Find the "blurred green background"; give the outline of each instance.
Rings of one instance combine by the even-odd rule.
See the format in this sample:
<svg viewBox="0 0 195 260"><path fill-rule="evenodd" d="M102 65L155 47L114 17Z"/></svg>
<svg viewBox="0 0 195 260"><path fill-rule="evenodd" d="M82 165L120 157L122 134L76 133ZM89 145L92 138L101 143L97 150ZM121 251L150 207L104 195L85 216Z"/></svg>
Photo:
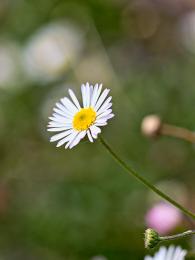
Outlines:
<svg viewBox="0 0 195 260"><path fill-rule="evenodd" d="M167 137L150 140L143 136L140 129L142 119L149 114L158 114L166 122L182 126L194 130L195 126L195 5L193 0L139 0L55 0L0 0L0 195L0 260L26 260L35 259L40 260L83 259L102 260L107 259L111 260L142 259L148 252L144 249L143 233L146 226L145 214L156 200L145 187L129 176L113 161L97 140L94 144L83 142L71 150L57 149L54 144L49 143L50 134L45 129L54 104L59 98L67 95L67 90L70 86L79 94L80 85L88 81L92 83L103 83L105 87L110 88L113 98L115 118L103 130L103 135L118 153L146 178L166 188L166 183L174 183L178 188L177 194L173 194L169 187L169 192L189 208L195 211L195 199L194 184L195 180L194 145ZM181 223L174 229L181 230L194 226L184 217ZM184 247L191 248L194 242L184 240Z"/></svg>

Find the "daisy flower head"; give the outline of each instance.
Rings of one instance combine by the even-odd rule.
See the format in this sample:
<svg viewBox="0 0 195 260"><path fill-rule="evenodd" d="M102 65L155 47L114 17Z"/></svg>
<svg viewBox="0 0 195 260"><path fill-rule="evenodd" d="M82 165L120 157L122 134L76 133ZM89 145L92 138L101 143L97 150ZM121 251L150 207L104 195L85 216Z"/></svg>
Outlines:
<svg viewBox="0 0 195 260"><path fill-rule="evenodd" d="M75 146L87 135L90 142L93 142L101 131L100 127L107 125L107 121L113 117L112 109L111 96L108 96L110 90L106 89L102 92L102 84L95 84L94 86L87 83L81 85L82 101L82 106L79 102L76 96L73 91L69 89L70 98L66 97L62 98L56 105L53 110L52 117L49 117L50 121L48 125L48 131L53 132L60 132L51 137L50 141L53 142L57 141L57 148L65 144L65 148L72 148Z"/></svg>
<svg viewBox="0 0 195 260"><path fill-rule="evenodd" d="M184 260L187 253L187 251L182 249L180 246L174 246L172 245L168 247L170 248L163 247L165 246L161 247L160 247L159 251L152 257L151 256L147 256L143 259L146 260Z"/></svg>

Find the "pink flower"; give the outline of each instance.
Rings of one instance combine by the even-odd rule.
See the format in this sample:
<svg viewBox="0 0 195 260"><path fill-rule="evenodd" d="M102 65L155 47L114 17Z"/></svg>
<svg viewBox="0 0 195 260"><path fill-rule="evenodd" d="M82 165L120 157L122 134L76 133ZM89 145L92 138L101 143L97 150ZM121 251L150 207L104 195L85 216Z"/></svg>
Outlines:
<svg viewBox="0 0 195 260"><path fill-rule="evenodd" d="M147 213L145 217L145 219L147 226L154 229L159 233L163 235L167 234L177 226L178 226L182 219L182 215L179 210L172 206L166 203L162 203L162 202L154 205Z"/></svg>

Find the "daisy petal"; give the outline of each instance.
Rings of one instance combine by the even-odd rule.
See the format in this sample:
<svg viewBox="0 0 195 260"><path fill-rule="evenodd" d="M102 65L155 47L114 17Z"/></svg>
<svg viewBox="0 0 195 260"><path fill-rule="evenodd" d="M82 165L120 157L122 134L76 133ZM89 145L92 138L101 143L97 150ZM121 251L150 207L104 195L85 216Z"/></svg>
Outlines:
<svg viewBox="0 0 195 260"><path fill-rule="evenodd" d="M101 83L98 87L98 83L97 85L95 85L94 91L91 103L91 106L94 107L100 95L102 89L102 85Z"/></svg>
<svg viewBox="0 0 195 260"><path fill-rule="evenodd" d="M170 246L167 252L166 259L169 260L173 259L174 249L176 249L172 246Z"/></svg>
<svg viewBox="0 0 195 260"><path fill-rule="evenodd" d="M69 147L70 149L77 145L81 140L82 139L85 137L86 133L86 131L81 131L83 132L80 132L70 144Z"/></svg>
<svg viewBox="0 0 195 260"><path fill-rule="evenodd" d="M54 122L61 123L61 124L65 124L65 119L61 117L62 118L56 117L50 117L48 118Z"/></svg>
<svg viewBox="0 0 195 260"><path fill-rule="evenodd" d="M152 260L153 258L149 256L147 256L143 259L146 260Z"/></svg>
<svg viewBox="0 0 195 260"><path fill-rule="evenodd" d="M63 123L52 121L50 123L49 121L48 127L72 127L72 124L67 124L69 123L65 124L67 123Z"/></svg>
<svg viewBox="0 0 195 260"><path fill-rule="evenodd" d="M78 110L76 106L66 97L65 97L62 99L61 100L66 107L70 112L74 113L78 112Z"/></svg>
<svg viewBox="0 0 195 260"><path fill-rule="evenodd" d="M48 128L47 131L52 132L59 132L67 130L71 128L72 127L57 127L53 128Z"/></svg>
<svg viewBox="0 0 195 260"><path fill-rule="evenodd" d="M93 139L89 130L87 132L88 138L90 142L93 142Z"/></svg>
<svg viewBox="0 0 195 260"><path fill-rule="evenodd" d="M57 108L54 108L53 111L62 116L66 116L65 112Z"/></svg>
<svg viewBox="0 0 195 260"><path fill-rule="evenodd" d="M75 105L78 109L81 109L79 102L74 93L70 88L69 90L69 94L73 101Z"/></svg>
<svg viewBox="0 0 195 260"><path fill-rule="evenodd" d="M71 133L67 136L59 141L56 146L57 147L59 147L63 145L64 145L67 141L68 143L71 138L74 132L75 131L71 129Z"/></svg>
<svg viewBox="0 0 195 260"><path fill-rule="evenodd" d="M67 120L63 114L63 116L58 114L54 112L52 115L54 118L58 119L62 119L63 121L66 120L67 122ZM67 119L70 121L70 118Z"/></svg>
<svg viewBox="0 0 195 260"><path fill-rule="evenodd" d="M71 122L72 121L72 117L68 115L63 112L60 113L61 110L59 110L56 108L55 108L52 110L56 113L51 114L56 118L59 118L57 117L64 119L67 123L67 121Z"/></svg>
<svg viewBox="0 0 195 260"><path fill-rule="evenodd" d="M86 85L86 107L89 107L90 103L90 87L88 82Z"/></svg>
<svg viewBox="0 0 195 260"><path fill-rule="evenodd" d="M90 101L89 106L91 106L91 102L93 93L93 88L94 90L93 85L90 85Z"/></svg>
<svg viewBox="0 0 195 260"><path fill-rule="evenodd" d="M50 127L64 127L65 125L61 123L53 122L49 122L48 127L47 125L48 129Z"/></svg>
<svg viewBox="0 0 195 260"><path fill-rule="evenodd" d="M98 134L101 133L101 129L98 127L94 125L93 124L90 128L92 137L96 139Z"/></svg>
<svg viewBox="0 0 195 260"><path fill-rule="evenodd" d="M90 106L93 106L93 101L97 93L98 88L98 84L95 84L94 89L93 87L93 92L91 94Z"/></svg>
<svg viewBox="0 0 195 260"><path fill-rule="evenodd" d="M83 103L83 107L86 107L86 88L84 84L82 84L81 87L82 99Z"/></svg>
<svg viewBox="0 0 195 260"><path fill-rule="evenodd" d="M97 126L103 126L107 125L107 121L103 121L105 122L98 122L93 125Z"/></svg>
<svg viewBox="0 0 195 260"><path fill-rule="evenodd" d="M97 115L101 114L103 112L111 107L112 107L112 103L108 103L110 102L110 100L108 100L109 102L106 102L106 100L102 106L101 106L97 112Z"/></svg>
<svg viewBox="0 0 195 260"><path fill-rule="evenodd" d="M60 103L56 103L56 105L59 109L63 110L66 114L67 115L73 116L74 113L68 110L65 106ZM61 100L61 102L62 102L62 101Z"/></svg>
<svg viewBox="0 0 195 260"><path fill-rule="evenodd" d="M181 252L181 248L179 247L178 246L175 250L173 259L171 260L176 260L180 259L185 256L185 252Z"/></svg>
<svg viewBox="0 0 195 260"><path fill-rule="evenodd" d="M95 121L95 124L102 124L107 123L108 120L114 117L114 114L110 114L106 116L98 119Z"/></svg>
<svg viewBox="0 0 195 260"><path fill-rule="evenodd" d="M98 121L96 122L99 122L99 120L106 120L106 121L114 117L115 115L112 113L108 115L100 118L96 120Z"/></svg>
<svg viewBox="0 0 195 260"><path fill-rule="evenodd" d="M50 142L53 142L63 138L68 135L72 132L72 128L71 130L68 130L61 133L55 135L51 137Z"/></svg>
<svg viewBox="0 0 195 260"><path fill-rule="evenodd" d="M143 259L146 260L184 260L187 253L187 251L182 249L181 247L169 246L169 248L161 247L158 252L155 253L154 257L147 256Z"/></svg>
<svg viewBox="0 0 195 260"><path fill-rule="evenodd" d="M65 149L69 148L69 147L71 143L79 133L79 132L74 130L74 132L72 133L70 138L68 142L65 147Z"/></svg>
<svg viewBox="0 0 195 260"><path fill-rule="evenodd" d="M97 112L99 108L100 107L107 96L110 90L109 89L105 89L99 98L97 102L94 107L94 108Z"/></svg>
<svg viewBox="0 0 195 260"><path fill-rule="evenodd" d="M107 109L109 110L105 110L105 112L101 113L98 117L97 115L97 119L99 119L108 115L112 113L112 109Z"/></svg>
<svg viewBox="0 0 195 260"><path fill-rule="evenodd" d="M57 107L61 110L65 112L67 111L67 110L64 105L60 104L62 103L57 102L56 104L56 108Z"/></svg>

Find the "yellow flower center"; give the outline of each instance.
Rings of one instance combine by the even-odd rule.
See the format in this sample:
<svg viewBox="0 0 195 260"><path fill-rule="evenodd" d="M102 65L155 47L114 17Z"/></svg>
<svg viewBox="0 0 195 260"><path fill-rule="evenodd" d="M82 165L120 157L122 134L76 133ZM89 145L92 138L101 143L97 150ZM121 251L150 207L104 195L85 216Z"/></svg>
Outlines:
<svg viewBox="0 0 195 260"><path fill-rule="evenodd" d="M75 130L80 131L86 130L95 122L96 118L96 112L91 108L83 108L78 112L76 113L73 119L73 126Z"/></svg>

